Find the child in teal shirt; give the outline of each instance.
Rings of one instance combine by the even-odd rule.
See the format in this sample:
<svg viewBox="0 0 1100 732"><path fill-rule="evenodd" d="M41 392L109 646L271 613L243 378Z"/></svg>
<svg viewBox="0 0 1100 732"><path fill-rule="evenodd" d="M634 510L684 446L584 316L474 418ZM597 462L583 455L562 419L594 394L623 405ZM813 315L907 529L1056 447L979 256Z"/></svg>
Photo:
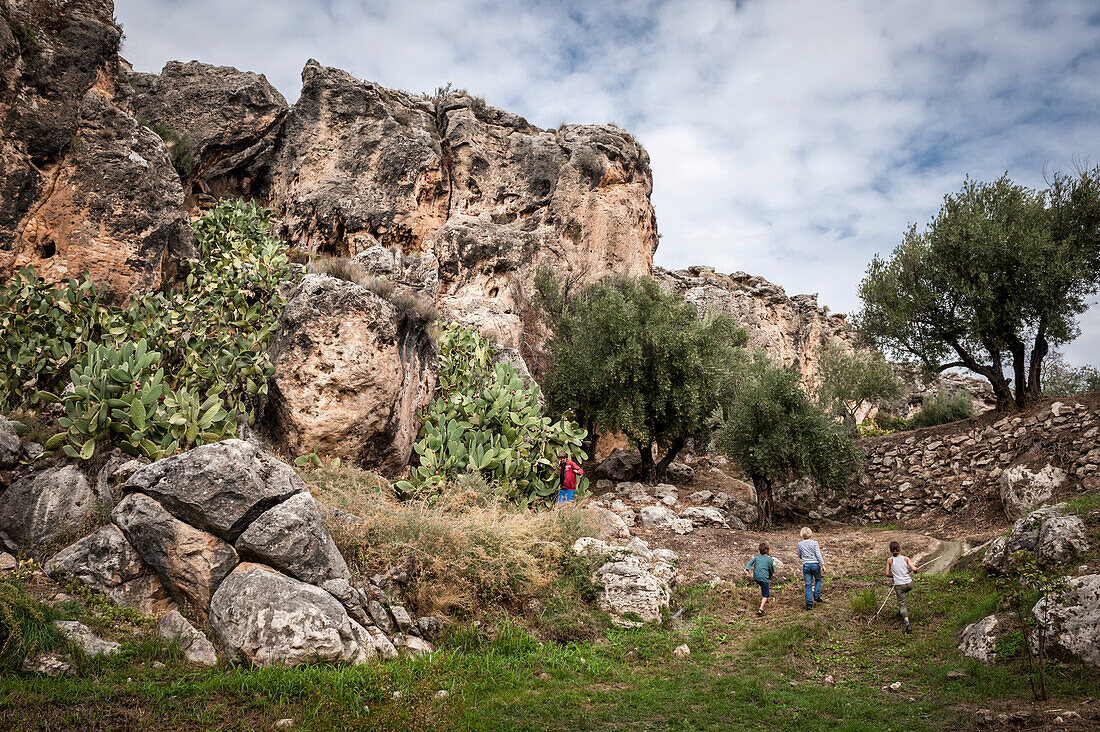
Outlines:
<svg viewBox="0 0 1100 732"><path fill-rule="evenodd" d="M770 597L770 581L774 573L774 562L768 554L770 548L766 542L760 542L759 547L759 555L750 560L745 569L746 577L750 574L751 567L753 578L761 588L762 598L757 614L762 617L765 613L764 609Z"/></svg>

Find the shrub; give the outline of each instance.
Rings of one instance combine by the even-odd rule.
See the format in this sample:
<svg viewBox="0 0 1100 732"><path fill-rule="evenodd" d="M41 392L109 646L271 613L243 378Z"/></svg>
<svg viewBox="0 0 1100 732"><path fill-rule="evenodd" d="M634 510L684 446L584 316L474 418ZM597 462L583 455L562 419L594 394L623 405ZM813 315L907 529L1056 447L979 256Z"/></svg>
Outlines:
<svg viewBox="0 0 1100 732"><path fill-rule="evenodd" d="M139 124L150 129L158 135L164 143L174 167L181 178L189 178L196 168L196 162L192 153L192 144L189 136L172 129L161 121L151 122L139 117Z"/></svg>
<svg viewBox="0 0 1100 732"><path fill-rule="evenodd" d="M42 604L25 592L17 582L0 579L0 671L9 672L17 671L28 657L49 650L62 642L63 638L52 622L59 616L51 607Z"/></svg>
<svg viewBox="0 0 1100 732"><path fill-rule="evenodd" d="M383 483L370 474L351 467L334 468L329 464L302 476L320 502L354 515L330 516L329 527L337 544L354 571L369 575L414 557L419 570L409 595L418 613L475 613L502 605L519 608L525 600L546 590L560 575L563 558L575 539L592 532L584 513L570 508L553 511L535 511L513 507L493 484L472 473L457 477L436 498L397 501L386 489Z"/></svg>
<svg viewBox="0 0 1100 732"><path fill-rule="evenodd" d="M434 303L426 297L409 291L404 291L393 296L390 301L398 312L411 323L419 325L426 325L434 322L438 317L438 313Z"/></svg>
<svg viewBox="0 0 1100 732"><path fill-rule="evenodd" d="M872 615L878 607L879 601L876 596L874 588L866 588L850 595L850 604L852 612L859 615Z"/></svg>
<svg viewBox="0 0 1100 732"><path fill-rule="evenodd" d="M360 265L345 257L326 257L316 258L310 262L310 271L326 274L335 278L361 285L368 277L364 268Z"/></svg>
<svg viewBox="0 0 1100 732"><path fill-rule="evenodd" d="M538 400L539 385L521 378L509 363L493 364L493 352L488 341L470 329L452 322L444 328L440 341L439 395L429 406L420 410L422 428L414 449L420 458L410 480L396 484L403 491L438 491L450 480L473 470L500 484L505 496L519 502L549 498L558 492L557 449L564 449L583 460L585 456L579 447L587 433L566 417L554 422L543 415ZM583 492L588 482L583 479L578 489Z"/></svg>
<svg viewBox="0 0 1100 732"><path fill-rule="evenodd" d="M973 401L972 397L968 392L962 391L951 392L940 390L930 397L923 397L921 410L911 419L912 427L919 428L928 427L957 421L971 417L974 413Z"/></svg>

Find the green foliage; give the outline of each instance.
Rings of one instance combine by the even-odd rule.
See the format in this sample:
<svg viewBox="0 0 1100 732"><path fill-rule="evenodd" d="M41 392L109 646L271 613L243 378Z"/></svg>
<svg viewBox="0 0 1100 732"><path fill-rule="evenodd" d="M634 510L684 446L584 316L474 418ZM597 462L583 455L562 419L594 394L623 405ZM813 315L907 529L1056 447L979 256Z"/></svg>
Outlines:
<svg viewBox="0 0 1100 732"><path fill-rule="evenodd" d="M35 405L42 401L56 401L70 382L77 388L65 397L65 435L51 440L51 449L68 443L67 453L89 457L101 441L109 437L129 452L156 456L235 434L235 416L244 414L251 424L274 369L267 353L284 299L277 292L289 271L285 245L270 234L270 212L242 200L223 201L193 226L200 258L183 263L187 274L169 290L132 297L127 307L109 302L101 289L88 280L55 287L40 281L33 268L23 268L0 294L0 412ZM157 344L158 351L149 351L141 342Z"/></svg>
<svg viewBox="0 0 1100 732"><path fill-rule="evenodd" d="M998 587L1024 631L1025 636L1033 631L1036 639L1036 651L1033 655L1031 644L1025 641L1023 645L1027 652L1028 664L1028 679L1036 699L1048 700L1048 690L1045 646L1049 629L1043 623L1038 621L1032 610L1040 600L1064 594L1069 588L1068 580L1062 569L1057 567L1049 568L1040 567L1033 552L1019 551L1011 555L1007 573L998 582ZM1036 691L1034 674L1037 669L1040 687Z"/></svg>
<svg viewBox="0 0 1100 732"><path fill-rule="evenodd" d="M931 396L923 396L921 409L910 421L910 426L914 428L923 428L957 421L971 417L974 413L973 398L968 392L962 391L950 392L942 389Z"/></svg>
<svg viewBox="0 0 1100 732"><path fill-rule="evenodd" d="M421 412L422 429L414 447L419 461L410 481L397 484L401 490L437 490L448 480L472 470L501 483L507 497L513 500L548 499L558 491L557 450L563 449L584 460L581 444L587 433L566 416L556 422L544 416L538 402L538 385L524 380L509 363L493 364L493 352L488 341L469 328L453 323L446 326L441 334L438 397Z"/></svg>
<svg viewBox="0 0 1100 732"><path fill-rule="evenodd" d="M967 180L959 193L947 196L940 211L923 232L912 226L888 260L875 256L859 289L864 308L857 318L858 327L882 349L903 358L914 358L933 373L960 365L989 379L1001 409L1013 401L1021 407L1040 395L1039 378L1048 347L1073 340L1079 332L1075 318L1087 308L1089 298L1100 286L1100 166L1072 178L1057 173L1049 191L1039 192L1014 184L1006 176L989 183ZM1003 366L1011 361L1015 394L1010 390Z"/></svg>
<svg viewBox="0 0 1100 732"><path fill-rule="evenodd" d="M19 44L20 52L24 57L30 59L38 56L41 51L41 47L38 41L37 35L34 30L24 23L9 21L8 25L11 32Z"/></svg>
<svg viewBox="0 0 1100 732"><path fill-rule="evenodd" d="M1100 391L1100 370L1096 366L1088 365L1077 367L1068 364L1060 353L1054 351L1046 360L1045 370L1042 380L1042 392L1044 396L1053 397L1067 397L1089 392Z"/></svg>
<svg viewBox="0 0 1100 732"><path fill-rule="evenodd" d="M852 612L858 615L870 616L877 610L880 600L876 595L874 588L866 588L850 594L850 605Z"/></svg>
<svg viewBox="0 0 1100 732"><path fill-rule="evenodd" d="M674 293L664 293L653 279L645 277L634 279L614 277L586 286L574 295L563 286L541 282L541 299L549 310L559 309L549 347L553 366L544 381L549 406L556 411L575 410L583 423L623 432L640 451L646 478L661 473L690 437L705 445L713 426L713 418L748 335L724 314L701 319L695 307ZM653 466L652 446L667 450L661 464Z"/></svg>
<svg viewBox="0 0 1100 732"><path fill-rule="evenodd" d="M24 591L18 582L0 579L0 672L17 672L27 657L50 649L62 642L60 632L52 625L58 614L50 608L40 603Z"/></svg>
<svg viewBox="0 0 1100 732"><path fill-rule="evenodd" d="M892 365L877 351L854 349L836 340L820 351L814 383L814 397L827 409L843 420L851 436L857 436L856 413L866 406L877 406L897 399L905 394L905 386Z"/></svg>
<svg viewBox="0 0 1100 732"><path fill-rule="evenodd" d="M845 490L851 477L862 465L863 453L853 444L846 431L809 398L800 386L798 373L778 366L758 352L743 368L736 381L736 386L725 407L726 419L718 431L718 444L751 478L757 491L757 500L764 525L771 524L773 513L772 485L777 482L787 482L806 477L812 478L821 486L836 490Z"/></svg>
<svg viewBox="0 0 1100 732"><path fill-rule="evenodd" d="M160 121L153 122L140 118L139 123L156 133L164 143L174 167L181 178L188 178L195 171L196 163L192 151L192 144L189 136L172 129Z"/></svg>

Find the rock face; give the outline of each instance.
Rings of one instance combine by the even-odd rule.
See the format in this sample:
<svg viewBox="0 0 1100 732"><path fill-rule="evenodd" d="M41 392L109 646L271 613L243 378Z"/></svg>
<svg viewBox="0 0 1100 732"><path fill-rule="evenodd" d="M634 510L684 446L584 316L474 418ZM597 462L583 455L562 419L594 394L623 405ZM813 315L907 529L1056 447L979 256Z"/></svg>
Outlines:
<svg viewBox="0 0 1100 732"><path fill-rule="evenodd" d="M959 647L965 657L975 659L983 663L990 663L995 659L996 643L995 630L998 624L997 618L991 615L971 624L964 629Z"/></svg>
<svg viewBox="0 0 1100 732"><path fill-rule="evenodd" d="M282 235L303 249L352 256L378 245L411 253L433 254L438 261L441 307L448 316L468 324L491 326L487 336L509 347L528 348L522 334L536 340L544 334L532 319L533 275L541 262L594 279L609 272L648 275L657 241L655 217L649 200L651 177L646 153L627 133L611 126L565 126L555 131L538 130L519 117L492 109L465 94L443 93L430 99L389 90L311 61L304 66L302 95L287 115L272 166L269 202L282 224Z"/></svg>
<svg viewBox="0 0 1100 732"><path fill-rule="evenodd" d="M321 585L327 580L348 578L348 568L326 527L320 511L312 496L307 492L301 492L261 514L238 539L236 547L241 554L250 559L281 567L294 578L312 584Z"/></svg>
<svg viewBox="0 0 1100 732"><path fill-rule="evenodd" d="M243 563L220 586L211 603L210 621L224 651L229 657L260 665L308 663L318 660L354 663L362 663L372 656L374 646L366 630L350 618L342 605L324 590L295 580L262 565Z"/></svg>
<svg viewBox="0 0 1100 732"><path fill-rule="evenodd" d="M159 74L131 73L127 79L135 91L133 105L137 116L152 123L159 123L181 138L177 144L185 146L190 170L183 171L189 194L209 197L232 195L251 196L258 190L266 163L275 144L277 131L289 107L282 95L269 83L264 75L192 61L188 63L169 61Z"/></svg>
<svg viewBox="0 0 1100 732"><path fill-rule="evenodd" d="M4 60L0 77L0 281L8 279L20 266L32 265L49 281L61 281L87 272L116 299L158 285L166 268L191 250L191 231L181 206L184 196L163 141L128 113L126 99L118 83L118 47L121 31L113 22L111 3L94 0L67 3L18 0L1 5L0 57Z"/></svg>
<svg viewBox="0 0 1100 732"><path fill-rule="evenodd" d="M94 591L102 592L119 605L134 608L146 614L158 614L174 607L174 602L154 571L145 563L116 525L110 524L69 546L50 559L45 566L50 575L70 574Z"/></svg>
<svg viewBox="0 0 1100 732"><path fill-rule="evenodd" d="M18 466L25 453L22 442L12 422L0 415L0 471L10 470Z"/></svg>
<svg viewBox="0 0 1100 732"><path fill-rule="evenodd" d="M1032 610L1037 622L1048 631L1048 647L1054 651L1093 667L1100 667L1100 575L1092 574L1070 579L1070 590L1062 597L1050 597L1042 599Z"/></svg>
<svg viewBox="0 0 1100 732"><path fill-rule="evenodd" d="M1048 464L1037 472L1033 472L1024 465L1017 465L1006 469L1000 474L1001 498L1006 515L1011 519L1017 519L1051 499L1053 495L1053 491L1065 482L1066 476L1062 470Z"/></svg>
<svg viewBox="0 0 1100 732"><path fill-rule="evenodd" d="M773 358L788 367L796 367L806 378L815 373L817 351L834 340L855 344L852 329L843 315L832 315L817 303L816 295L787 295L783 288L764 279L741 272L722 274L709 267L697 266L672 272L656 267L653 273L664 289L680 293L686 301L693 303L703 314L724 313L731 316L749 331L750 345L762 348Z"/></svg>
<svg viewBox="0 0 1100 732"><path fill-rule="evenodd" d="M407 463L419 426L415 410L431 400L437 371L437 353L424 323L403 313L390 302L358 285L323 274L306 275L283 309L271 354L276 369L265 418L276 441L291 454L309 453L315 445L321 453L397 472Z"/></svg>
<svg viewBox="0 0 1100 732"><path fill-rule="evenodd" d="M62 535L76 531L87 516L93 511L96 496L84 475L73 465L52 468L16 479L3 493L0 508L0 543L14 553L39 547Z"/></svg>
<svg viewBox="0 0 1100 732"><path fill-rule="evenodd" d="M1070 563L1085 553L1089 548L1083 521L1078 517L1064 515L1067 504L1061 503L1056 505L1038 509L1018 520L1007 537L998 537L991 542L983 558L982 565L992 574L1002 574L1008 570L1012 554L1022 551L1034 553L1040 566L1051 566Z"/></svg>

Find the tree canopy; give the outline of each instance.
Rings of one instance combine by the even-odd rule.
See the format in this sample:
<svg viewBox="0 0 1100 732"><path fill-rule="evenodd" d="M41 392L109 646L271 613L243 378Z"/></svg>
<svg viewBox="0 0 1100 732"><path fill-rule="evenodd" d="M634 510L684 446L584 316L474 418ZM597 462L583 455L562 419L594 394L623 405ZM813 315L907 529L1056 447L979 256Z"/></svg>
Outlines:
<svg viewBox="0 0 1100 732"><path fill-rule="evenodd" d="M725 314L702 318L694 307L675 294L662 291L652 278L611 277L571 293L563 300L544 277L540 287L546 299L556 303L553 336L548 345L553 365L542 384L550 407L561 414L572 408L583 424L623 432L640 451L645 479L661 476L689 438L706 440L713 425L712 417L729 387L730 377L747 340L746 332ZM653 447L664 450L663 458L655 462Z"/></svg>
<svg viewBox="0 0 1100 732"><path fill-rule="evenodd" d="M1100 369L1092 365L1074 366L1066 362L1061 354L1053 351L1048 357L1042 384L1044 396L1055 397L1063 397L1072 396L1083 393L1100 391Z"/></svg>
<svg viewBox="0 0 1100 732"><path fill-rule="evenodd" d="M775 364L763 354L758 353L742 367L725 408L725 419L718 433L718 443L724 452L748 474L755 488L762 524L771 525L774 513L773 485L810 477L823 487L845 490L850 479L862 464L863 454L848 436L846 429L809 398L800 385L798 374Z"/></svg>
<svg viewBox="0 0 1100 732"><path fill-rule="evenodd" d="M881 348L898 358L915 359L932 373L962 366L989 379L1001 410L1014 403L1021 407L1042 393L1040 378L1043 360L1052 346L1070 341L1078 335L1076 320L1100 285L1100 170L1100 166L1072 176L1055 173L1046 192L1014 184L1006 175L993 182L966 181L960 192L946 196L942 207L924 231L912 226L889 258L874 257L859 288L863 306L856 325Z"/></svg>
<svg viewBox="0 0 1100 732"><path fill-rule="evenodd" d="M879 405L899 399L905 394L905 386L894 368L878 351L854 348L835 340L820 351L813 383L814 396L825 408L842 419L851 437L857 437L857 414L866 407Z"/></svg>

